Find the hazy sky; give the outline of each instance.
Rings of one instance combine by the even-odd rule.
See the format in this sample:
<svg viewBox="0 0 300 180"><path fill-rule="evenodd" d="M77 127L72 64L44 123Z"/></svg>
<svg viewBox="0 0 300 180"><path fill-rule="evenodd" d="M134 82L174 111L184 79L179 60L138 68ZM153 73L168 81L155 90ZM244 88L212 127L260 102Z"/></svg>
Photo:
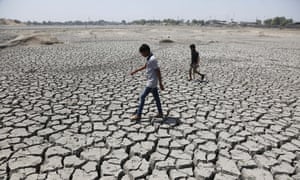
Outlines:
<svg viewBox="0 0 300 180"><path fill-rule="evenodd" d="M276 16L284 16L295 19L293 21L300 21L300 0L0 0L0 18L7 18L18 19L24 21L30 20L41 21L46 20L57 21L80 20L98 20L102 19L107 20L120 21L124 19L128 21L138 19L162 19L166 18L181 19L212 19L229 20L232 18L237 21L255 21L256 18L260 19L264 19Z"/></svg>

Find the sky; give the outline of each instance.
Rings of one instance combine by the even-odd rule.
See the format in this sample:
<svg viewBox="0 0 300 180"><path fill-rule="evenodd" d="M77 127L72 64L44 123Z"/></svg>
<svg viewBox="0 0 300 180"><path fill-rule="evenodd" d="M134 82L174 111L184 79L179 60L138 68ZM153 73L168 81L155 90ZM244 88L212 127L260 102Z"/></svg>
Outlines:
<svg viewBox="0 0 300 180"><path fill-rule="evenodd" d="M300 0L0 0L0 18L17 19L23 21L59 21L80 20L84 21L91 20L98 20L119 21L124 20L129 21L141 19L164 19L168 18L177 19L202 19L206 20L211 19L243 21L254 21L257 19L265 19L277 16L284 16L288 18L293 18L294 21L300 21Z"/></svg>

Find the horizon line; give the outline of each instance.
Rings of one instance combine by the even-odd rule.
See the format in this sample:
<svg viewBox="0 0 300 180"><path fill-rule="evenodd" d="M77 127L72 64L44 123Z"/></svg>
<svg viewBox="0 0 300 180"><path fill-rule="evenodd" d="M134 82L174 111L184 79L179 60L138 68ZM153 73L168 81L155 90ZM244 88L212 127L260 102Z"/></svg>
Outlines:
<svg viewBox="0 0 300 180"><path fill-rule="evenodd" d="M120 23L124 21L127 23L131 23L135 21L139 21L143 20L148 21L160 21L169 20L182 21L184 22L196 20L199 21L214 21L212 20L227 22L256 22L257 20L261 20L261 21L273 19L277 17L283 17L287 19L291 19L295 22L299 22L298 20L294 21L294 19L283 16L274 16L276 17L271 17L263 19L257 18L256 19L252 21L242 20L235 21L233 17L230 21L228 20L224 20L216 18L207 19L203 18L204 19L198 18L193 18L189 19L181 18L143 18L131 20L125 20L127 19L119 20L107 20L103 19L93 20L81 20L77 19L71 20L63 20L65 21L57 20L21 20L13 18L1 17L0 18L0 19L11 20L19 21L23 23L30 22L35 22L39 23L48 22L53 22L62 23L78 21L83 22L95 22L100 21L111 22Z"/></svg>

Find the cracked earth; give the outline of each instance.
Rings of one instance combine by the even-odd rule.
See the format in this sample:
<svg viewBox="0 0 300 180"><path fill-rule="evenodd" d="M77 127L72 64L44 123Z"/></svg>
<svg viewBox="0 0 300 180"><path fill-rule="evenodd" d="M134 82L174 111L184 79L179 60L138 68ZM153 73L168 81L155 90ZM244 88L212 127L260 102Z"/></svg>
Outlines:
<svg viewBox="0 0 300 180"><path fill-rule="evenodd" d="M3 28L0 34L2 40L15 34L41 31L53 34L65 44L49 45L18 46L0 50L0 180L70 179L87 180L91 179L118 180L144 179L155 180L181 179L218 180L252 179L281 180L300 179L300 36L299 31L246 29L220 29L180 27L128 27L88 28L60 28ZM166 116L163 120L152 118L157 112L152 96L148 96L145 105L143 119L139 122L133 122L128 119L135 111L138 104L138 97L145 84L145 75L140 73L133 77L129 75L130 71L146 62L137 52L139 46L145 42L149 44L159 61L166 90L160 92L164 112ZM195 43L200 53L201 59L200 71L206 74L206 80L202 82L198 80L187 82L190 57L189 43ZM169 37L176 42L172 44L159 44L159 39Z"/></svg>

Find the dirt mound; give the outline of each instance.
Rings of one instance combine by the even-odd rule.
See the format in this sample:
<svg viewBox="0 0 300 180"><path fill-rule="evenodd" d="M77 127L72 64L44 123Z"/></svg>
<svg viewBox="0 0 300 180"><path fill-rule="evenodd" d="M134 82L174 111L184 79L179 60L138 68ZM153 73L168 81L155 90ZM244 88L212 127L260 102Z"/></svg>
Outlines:
<svg viewBox="0 0 300 180"><path fill-rule="evenodd" d="M1 18L0 21L0 25L6 25L10 26L21 25L25 25L25 24L18 20L7 19Z"/></svg>
<svg viewBox="0 0 300 180"><path fill-rule="evenodd" d="M159 43L174 43L174 41L170 39L162 39L164 40L160 40Z"/></svg>
<svg viewBox="0 0 300 180"><path fill-rule="evenodd" d="M57 38L50 35L44 34L32 34L30 35L21 35L12 40L8 41L7 43L1 44L0 45L0 49L1 49L14 46L23 45L47 45L58 44L63 43L57 39Z"/></svg>

